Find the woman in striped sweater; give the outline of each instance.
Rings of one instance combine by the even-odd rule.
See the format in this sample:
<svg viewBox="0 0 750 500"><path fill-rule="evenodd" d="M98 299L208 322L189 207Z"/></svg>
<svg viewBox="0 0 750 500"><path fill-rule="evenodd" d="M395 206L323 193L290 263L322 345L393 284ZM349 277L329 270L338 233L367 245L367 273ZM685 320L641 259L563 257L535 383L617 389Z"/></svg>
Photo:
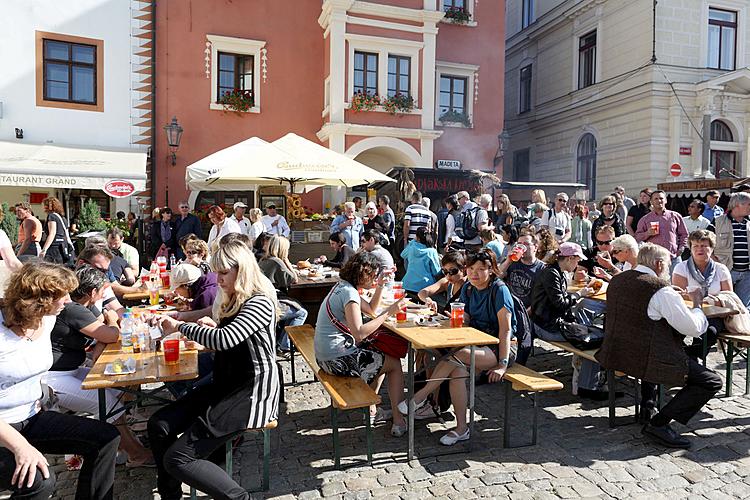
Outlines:
<svg viewBox="0 0 750 500"><path fill-rule="evenodd" d="M209 318L204 318L195 323L187 323L166 317L160 319L164 335L177 331L189 339L216 351L212 382L196 389L155 413L149 420L148 427L150 442L158 470L157 486L162 499L182 499L181 483L186 483L216 499L247 499L249 494L218 466L207 459L210 454L248 428L260 428L277 418L280 387L275 361L275 330L277 303L274 288L260 271L253 255L242 241L233 241L221 246L211 259L211 266L217 274L220 291L213 311L219 325Z"/></svg>

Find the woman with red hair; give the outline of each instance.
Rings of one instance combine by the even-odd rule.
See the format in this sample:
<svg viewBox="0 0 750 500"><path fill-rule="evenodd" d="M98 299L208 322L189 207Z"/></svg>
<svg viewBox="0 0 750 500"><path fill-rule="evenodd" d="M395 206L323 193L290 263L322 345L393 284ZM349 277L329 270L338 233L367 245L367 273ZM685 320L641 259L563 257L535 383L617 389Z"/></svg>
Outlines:
<svg viewBox="0 0 750 500"><path fill-rule="evenodd" d="M216 251L220 240L225 234L242 232L238 223L231 218L227 218L223 209L217 205L212 205L207 212L207 216L213 225L210 231L208 241L209 250L213 253Z"/></svg>

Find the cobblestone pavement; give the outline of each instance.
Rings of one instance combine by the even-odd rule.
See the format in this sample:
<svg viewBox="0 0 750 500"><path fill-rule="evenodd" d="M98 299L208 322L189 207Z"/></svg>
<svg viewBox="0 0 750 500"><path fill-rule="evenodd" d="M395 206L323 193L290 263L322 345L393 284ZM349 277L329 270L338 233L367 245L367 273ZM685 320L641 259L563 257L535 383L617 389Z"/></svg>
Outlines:
<svg viewBox="0 0 750 500"><path fill-rule="evenodd" d="M608 428L606 402L583 402L570 394L571 358L567 354L538 348L528 366L563 381L565 389L541 398L539 444L534 447L502 449L502 389L495 384L477 387L478 418L472 452L405 462L405 438L390 438L388 424L375 426L375 465L355 466L342 471L333 470L328 399L318 383L286 388L286 401L272 447L271 490L255 498L389 498L416 499L434 497L466 500L474 498L563 498L586 497L613 498L750 498L750 399L740 396L714 399L688 426L673 425L692 439L693 449L674 451L657 447L642 438L638 424ZM117 468L116 499L139 499L160 498L155 492L155 470ZM259 485L260 438L249 437L235 454L235 474L247 489ZM344 457L364 460L365 434L361 412L350 412L343 419L341 437ZM417 422L417 449L422 455L446 450L436 443L446 428L436 421ZM513 437L517 442L527 437L531 420L531 400L514 394ZM73 499L75 473L65 472L58 459L56 469L60 483L56 498ZM735 365L735 395L744 393L745 361ZM619 401L618 416L624 425L633 411L628 397ZM708 364L724 375L722 355L713 352ZM310 373L299 359L298 372Z"/></svg>

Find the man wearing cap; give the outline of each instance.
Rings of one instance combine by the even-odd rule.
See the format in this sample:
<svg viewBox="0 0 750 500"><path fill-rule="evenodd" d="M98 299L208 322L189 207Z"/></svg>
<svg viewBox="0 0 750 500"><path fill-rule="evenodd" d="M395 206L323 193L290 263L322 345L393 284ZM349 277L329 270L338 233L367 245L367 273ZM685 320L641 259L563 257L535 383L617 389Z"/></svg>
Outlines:
<svg viewBox="0 0 750 500"><path fill-rule="evenodd" d="M669 270L672 257L665 248L654 244L646 243L639 250L638 265L635 269L623 272L613 277L607 290L607 318L603 345L594 357L608 370L616 370L641 379L642 409L639 420L644 423L643 434L663 445L676 448L690 448L690 441L671 428L669 424L673 419L684 425L722 388L722 379L715 373L687 356L684 350L683 336L698 339L708 327L708 322L700 307L688 308L683 298L671 287ZM656 409L657 384L683 387L658 413ZM703 296L701 289L686 294L693 304L701 304Z"/></svg>
<svg viewBox="0 0 750 500"><path fill-rule="evenodd" d="M288 238L290 234L290 228L285 218L277 212L275 204L271 203L266 206L266 215L262 216L262 221L265 227L265 232L272 234L280 235Z"/></svg>
<svg viewBox="0 0 750 500"><path fill-rule="evenodd" d="M246 217L244 215L248 206L244 203L240 201L234 203L233 207L234 213L230 218L236 221L240 227L242 234L249 235L251 225L251 221Z"/></svg>
<svg viewBox="0 0 750 500"><path fill-rule="evenodd" d="M175 219L174 225L176 245L174 249L175 257L179 260L186 258L179 243L181 239L189 234L194 234L200 238L203 238L203 231L201 225L200 219L195 215L190 212L190 207L187 201L181 201L178 206L179 214Z"/></svg>
<svg viewBox="0 0 750 500"><path fill-rule="evenodd" d="M561 192L556 195L554 207L545 212L542 218L541 225L549 227L550 233L554 236L558 243L562 243L568 241L571 236L571 218L565 209L569 199L567 194Z"/></svg>

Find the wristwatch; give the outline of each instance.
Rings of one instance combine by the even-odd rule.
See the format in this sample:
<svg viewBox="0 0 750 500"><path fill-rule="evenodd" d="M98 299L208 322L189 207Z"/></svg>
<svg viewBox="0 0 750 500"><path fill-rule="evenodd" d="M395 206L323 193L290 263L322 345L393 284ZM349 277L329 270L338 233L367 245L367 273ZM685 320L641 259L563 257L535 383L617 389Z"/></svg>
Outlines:
<svg viewBox="0 0 750 500"><path fill-rule="evenodd" d="M507 367L509 363L509 359L508 358L504 358L499 361L500 366L501 365Z"/></svg>

